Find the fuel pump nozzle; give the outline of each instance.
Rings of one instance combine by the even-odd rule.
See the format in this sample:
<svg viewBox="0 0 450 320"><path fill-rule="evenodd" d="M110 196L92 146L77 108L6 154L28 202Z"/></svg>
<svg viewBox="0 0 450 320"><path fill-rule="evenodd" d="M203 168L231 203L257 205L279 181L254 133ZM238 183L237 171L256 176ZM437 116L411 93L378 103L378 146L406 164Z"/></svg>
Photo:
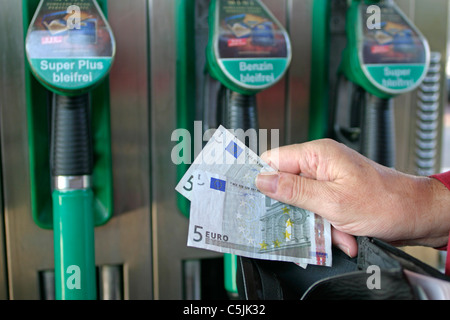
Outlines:
<svg viewBox="0 0 450 320"><path fill-rule="evenodd" d="M288 34L281 24L267 8L264 4L257 0L249 2L214 0L210 3L209 18L209 42L206 50L207 68L210 75L221 83L218 100L217 122L229 129L241 129L245 131L249 129L258 129L256 93L271 87L283 77L290 63L291 57L291 47Z"/></svg>
<svg viewBox="0 0 450 320"><path fill-rule="evenodd" d="M26 39L26 55L32 72L38 81L51 92L51 153L49 161L53 183L52 192L55 268L55 290L56 298L65 300L84 299L96 299L96 285L94 226L94 192L92 187L93 161L93 148L90 112L96 106L91 106L90 91L104 79L109 72L115 53L115 41L110 27L99 6L95 0L75 0L68 4L46 0L41 0L29 27Z"/></svg>
<svg viewBox="0 0 450 320"><path fill-rule="evenodd" d="M418 87L426 75L429 64L430 54L428 43L421 33L395 4L393 0L352 0L347 16L347 46L343 53L342 61L339 72L336 105L333 110L333 133L335 138L348 145L378 163L391 167L395 167L395 136L393 98L397 96L411 91Z"/></svg>
<svg viewBox="0 0 450 320"><path fill-rule="evenodd" d="M221 85L218 95L217 108L217 123L231 130L241 130L245 132L249 129L259 130L256 97L257 93L272 86L283 77L291 61L291 46L289 36L284 28L263 3L258 0L246 1L211 0L209 12L209 39L206 51L207 69L211 77L219 81ZM235 276L236 272L236 257L228 254L225 257L225 286L228 292L236 292ZM256 154L259 150L253 150Z"/></svg>

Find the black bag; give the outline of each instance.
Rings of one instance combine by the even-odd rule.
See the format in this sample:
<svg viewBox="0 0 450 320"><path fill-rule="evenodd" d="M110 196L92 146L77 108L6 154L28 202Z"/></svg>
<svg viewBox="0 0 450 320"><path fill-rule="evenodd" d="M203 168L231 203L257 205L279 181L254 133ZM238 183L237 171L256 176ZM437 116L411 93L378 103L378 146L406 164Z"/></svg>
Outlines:
<svg viewBox="0 0 450 320"><path fill-rule="evenodd" d="M420 300L429 298L421 286L410 281L405 272L406 270L450 283L450 278L428 265L422 262L399 249L377 239L365 237L358 237L358 257L350 258L339 249L333 248L333 267L327 267L311 265L304 269L292 263L262 260L238 257L237 285L240 298L248 300L288 300L295 299L312 300L316 299L325 300L385 300L389 299L402 300ZM379 281L372 282L375 278Z"/></svg>

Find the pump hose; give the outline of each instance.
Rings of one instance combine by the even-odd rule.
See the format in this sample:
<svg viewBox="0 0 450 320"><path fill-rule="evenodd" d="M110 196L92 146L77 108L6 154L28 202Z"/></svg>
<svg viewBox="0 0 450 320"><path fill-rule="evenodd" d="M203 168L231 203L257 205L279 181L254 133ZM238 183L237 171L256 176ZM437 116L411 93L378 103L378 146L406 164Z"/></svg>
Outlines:
<svg viewBox="0 0 450 320"><path fill-rule="evenodd" d="M89 94L70 97L57 94L54 94L52 117L51 152L51 162L52 174L54 177L59 176L76 176L91 175L93 170L93 152L90 128L89 105Z"/></svg>
<svg viewBox="0 0 450 320"><path fill-rule="evenodd" d="M394 114L393 102L392 99L382 99L372 95L367 94L366 106L363 119L364 123L362 127L362 151L363 155L376 162L385 166L394 168L395 164L395 149Z"/></svg>
<svg viewBox="0 0 450 320"><path fill-rule="evenodd" d="M219 110L218 114L220 118L219 120L226 129L241 129L245 131L249 129L253 129L258 130L258 123L256 99L256 95L246 95L235 92L223 86L222 86L219 93Z"/></svg>

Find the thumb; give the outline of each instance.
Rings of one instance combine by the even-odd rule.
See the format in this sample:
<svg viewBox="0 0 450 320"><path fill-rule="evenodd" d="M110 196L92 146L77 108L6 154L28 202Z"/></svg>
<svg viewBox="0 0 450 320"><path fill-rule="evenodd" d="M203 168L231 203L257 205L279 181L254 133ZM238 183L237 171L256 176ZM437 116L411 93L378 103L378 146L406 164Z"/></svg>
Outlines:
<svg viewBox="0 0 450 320"><path fill-rule="evenodd" d="M264 194L275 200L314 212L319 212L329 200L324 195L324 190L322 190L325 186L326 182L307 178L299 175L282 172L272 172L268 173L262 173L257 176L255 183L258 189Z"/></svg>
<svg viewBox="0 0 450 320"><path fill-rule="evenodd" d="M315 213L320 214L323 218L327 219L330 212L329 197L326 196L327 192L327 182L311 179L297 175L280 172L273 172L271 173L262 173L258 175L255 182L258 189L264 194L275 200L298 207L302 208ZM340 231L332 227L332 243L339 248L350 257L356 257L358 249L357 242L353 236Z"/></svg>

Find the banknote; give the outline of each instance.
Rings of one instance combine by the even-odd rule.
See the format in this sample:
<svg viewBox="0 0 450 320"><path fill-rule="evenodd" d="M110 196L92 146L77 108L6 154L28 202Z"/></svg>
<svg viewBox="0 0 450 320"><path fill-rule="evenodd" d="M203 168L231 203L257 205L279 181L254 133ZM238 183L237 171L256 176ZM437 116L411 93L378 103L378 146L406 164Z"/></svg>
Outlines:
<svg viewBox="0 0 450 320"><path fill-rule="evenodd" d="M200 248L250 257L270 260L291 261L303 266L310 264L330 266L332 261L331 252L331 228L328 222L314 213L276 201L260 193L255 186L256 176L261 172L271 172L275 171L229 131L220 126L175 188L175 189L191 201L190 221L188 245Z"/></svg>
<svg viewBox="0 0 450 320"><path fill-rule="evenodd" d="M255 153L250 149L228 130L222 126L220 126L194 161L177 185L175 189L189 200L191 200L194 182L199 178L194 175L194 171L198 169L205 171L217 173L228 177L237 179L245 183L253 186L257 175L261 172L274 172L275 170L267 164Z"/></svg>
<svg viewBox="0 0 450 320"><path fill-rule="evenodd" d="M271 201L254 187L222 175L195 169L194 175L198 177L193 186L189 224L188 246L200 248L254 258L281 261L288 261L300 264L308 264L331 265L331 259L330 252L326 250L330 237L326 230L326 221L322 220L317 224L317 217L314 213L276 201Z"/></svg>

